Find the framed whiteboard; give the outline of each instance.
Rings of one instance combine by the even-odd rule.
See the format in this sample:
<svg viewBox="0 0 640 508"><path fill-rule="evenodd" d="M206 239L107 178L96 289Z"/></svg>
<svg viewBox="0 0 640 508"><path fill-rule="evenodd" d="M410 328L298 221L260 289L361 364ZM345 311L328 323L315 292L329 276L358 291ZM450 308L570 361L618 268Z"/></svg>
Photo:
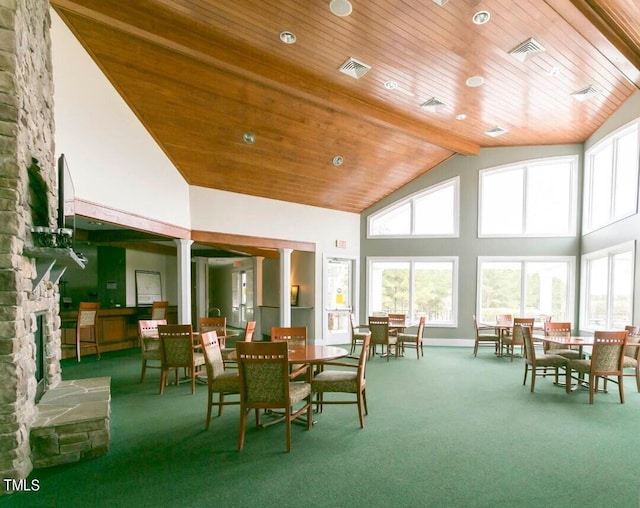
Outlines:
<svg viewBox="0 0 640 508"><path fill-rule="evenodd" d="M153 271L135 270L136 296L136 306L151 306L154 301L162 301L161 276L160 272Z"/></svg>

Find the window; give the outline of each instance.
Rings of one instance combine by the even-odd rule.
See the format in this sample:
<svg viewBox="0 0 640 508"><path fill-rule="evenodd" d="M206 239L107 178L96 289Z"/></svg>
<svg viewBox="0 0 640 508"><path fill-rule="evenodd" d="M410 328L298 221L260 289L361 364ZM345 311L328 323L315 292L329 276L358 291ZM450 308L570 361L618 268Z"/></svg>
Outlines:
<svg viewBox="0 0 640 508"><path fill-rule="evenodd" d="M639 119L619 129L601 141L585 153L584 228L585 232L589 232L599 228L635 213L637 209L638 171L639 151Z"/></svg>
<svg viewBox="0 0 640 508"><path fill-rule="evenodd" d="M436 326L457 326L457 289L458 257L421 257L417 258L368 258L368 315L379 313L405 313L412 321L425 315L427 325Z"/></svg>
<svg viewBox="0 0 640 508"><path fill-rule="evenodd" d="M586 330L605 329L623 329L625 325L632 324L634 264L634 245L632 241L618 246L585 255L582 259L582 267L583 281L582 294L585 295L582 312L581 323L581 328Z"/></svg>
<svg viewBox="0 0 640 508"><path fill-rule="evenodd" d="M568 257L528 257L524 258L504 257L494 258L479 258L477 312L478 320L485 322L494 322L497 314L511 314L518 317L536 317L550 315L554 321L572 321L574 302L572 301L575 259Z"/></svg>
<svg viewBox="0 0 640 508"><path fill-rule="evenodd" d="M389 206L368 217L368 237L409 237L413 236L426 237L458 237L459 221L459 178L457 177L422 191Z"/></svg>
<svg viewBox="0 0 640 508"><path fill-rule="evenodd" d="M570 156L535 160L508 166L480 171L479 190L479 236L545 236L574 236L576 230L577 156Z"/></svg>

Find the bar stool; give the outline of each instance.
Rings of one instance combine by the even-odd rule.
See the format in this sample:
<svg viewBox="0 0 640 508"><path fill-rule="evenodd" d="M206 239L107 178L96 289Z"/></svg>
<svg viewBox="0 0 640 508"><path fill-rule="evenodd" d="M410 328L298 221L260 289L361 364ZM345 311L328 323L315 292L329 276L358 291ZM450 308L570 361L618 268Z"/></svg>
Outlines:
<svg viewBox="0 0 640 508"><path fill-rule="evenodd" d="M76 332L75 345L66 345L66 347L75 347L77 361L80 362L81 358L81 347L93 347L96 351L97 358L100 359L100 355L99 344L97 336L97 315L100 305L98 302L80 302L76 322Z"/></svg>

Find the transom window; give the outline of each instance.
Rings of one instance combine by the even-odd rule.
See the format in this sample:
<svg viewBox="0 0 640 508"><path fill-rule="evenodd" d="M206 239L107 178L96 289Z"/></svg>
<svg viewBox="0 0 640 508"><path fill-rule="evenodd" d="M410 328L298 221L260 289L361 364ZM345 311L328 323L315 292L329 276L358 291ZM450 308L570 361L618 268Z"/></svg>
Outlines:
<svg viewBox="0 0 640 508"><path fill-rule="evenodd" d="M541 159L480 171L479 190L479 236L507 236L511 237L534 236L542 237L563 236L574 236L576 232L577 168L578 156Z"/></svg>
<svg viewBox="0 0 640 508"><path fill-rule="evenodd" d="M368 258L368 271L367 278L368 296L367 309L368 315L394 313L406 314L412 321L425 315L427 325L436 326L457 326L458 274L458 257L380 258Z"/></svg>
<svg viewBox="0 0 640 508"><path fill-rule="evenodd" d="M584 202L585 211L583 226L586 233L599 228L635 213L637 208L638 173L639 149L639 119L616 131L601 141L585 153L585 179Z"/></svg>
<svg viewBox="0 0 640 508"><path fill-rule="evenodd" d="M554 321L572 321L574 303L572 298L575 260L571 257L497 257L487 258L479 257L478 281L477 316L481 322L495 322L497 314L510 314L517 317L541 318L543 316L551 316Z"/></svg>
<svg viewBox="0 0 640 508"><path fill-rule="evenodd" d="M459 176L421 191L389 206L375 213L368 217L368 237L457 237L459 229Z"/></svg>
<svg viewBox="0 0 640 508"><path fill-rule="evenodd" d="M627 325L632 323L634 266L635 255L633 241L624 244L588 254L582 257L582 271L583 277L582 292L585 296L582 309L581 328L586 330L623 329Z"/></svg>

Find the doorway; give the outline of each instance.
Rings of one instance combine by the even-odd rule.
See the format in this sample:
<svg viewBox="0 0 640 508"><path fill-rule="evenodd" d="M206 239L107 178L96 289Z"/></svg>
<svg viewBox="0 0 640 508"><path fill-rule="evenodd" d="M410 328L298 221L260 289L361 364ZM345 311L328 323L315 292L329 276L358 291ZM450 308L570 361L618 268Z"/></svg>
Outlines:
<svg viewBox="0 0 640 508"><path fill-rule="evenodd" d="M356 258L348 258L326 257L324 261L324 295L323 316L324 340L325 344L350 344L351 338L349 315L353 310L355 298L354 290L357 286L355 281L356 275Z"/></svg>

